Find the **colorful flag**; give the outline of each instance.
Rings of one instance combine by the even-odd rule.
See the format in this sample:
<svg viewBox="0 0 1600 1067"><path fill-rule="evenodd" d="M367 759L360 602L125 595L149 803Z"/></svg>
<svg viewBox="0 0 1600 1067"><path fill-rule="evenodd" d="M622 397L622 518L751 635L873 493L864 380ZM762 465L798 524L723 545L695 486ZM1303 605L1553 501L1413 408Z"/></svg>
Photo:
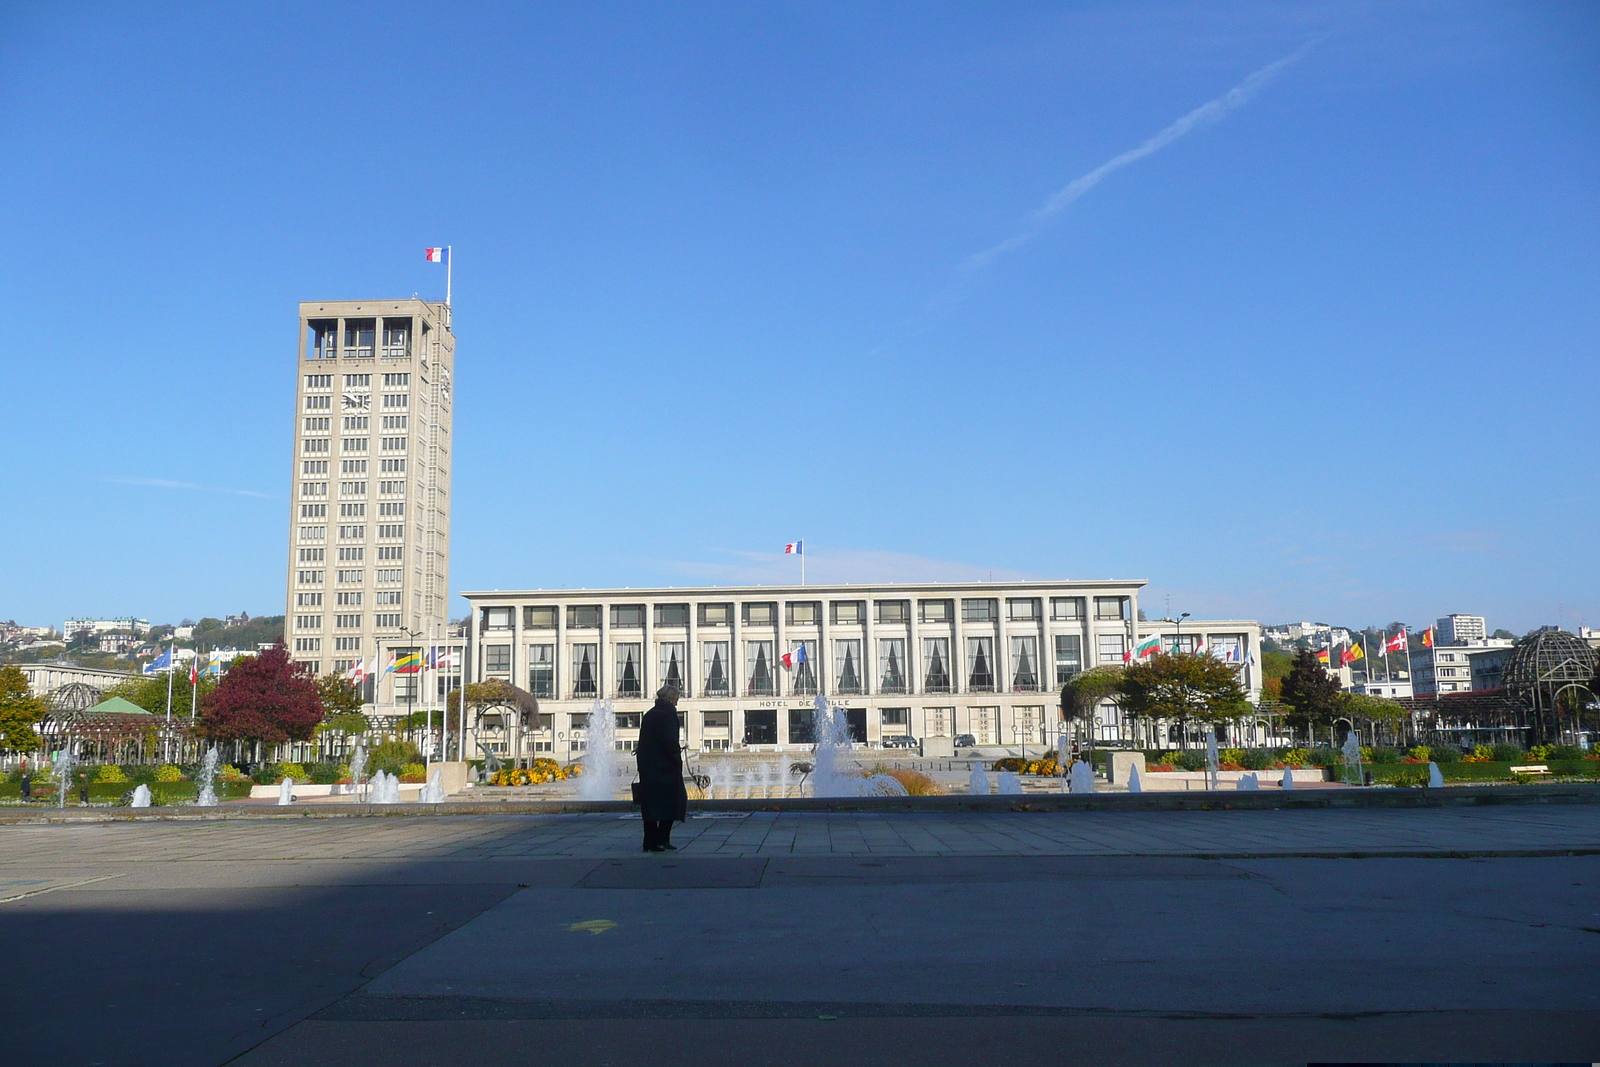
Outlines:
<svg viewBox="0 0 1600 1067"><path fill-rule="evenodd" d="M1315 652L1317 660L1325 667L1330 664L1330 659L1331 649L1320 649Z"/></svg>
<svg viewBox="0 0 1600 1067"><path fill-rule="evenodd" d="M426 666L430 669L454 670L459 668L459 662L456 648L448 646L433 646L430 650Z"/></svg>
<svg viewBox="0 0 1600 1067"><path fill-rule="evenodd" d="M172 667L172 650L170 646L167 650L163 651L161 655L152 660L144 669L143 673L149 674Z"/></svg>
<svg viewBox="0 0 1600 1067"><path fill-rule="evenodd" d="M805 646L802 642L794 651L784 654L779 661L786 670L807 663L807 655Z"/></svg>
<svg viewBox="0 0 1600 1067"><path fill-rule="evenodd" d="M1341 665L1347 665L1364 658L1364 651L1360 645L1352 643L1341 653L1340 660Z"/></svg>
<svg viewBox="0 0 1600 1067"><path fill-rule="evenodd" d="M364 661L358 659L352 663L345 673L345 680L353 685L359 685L365 678L366 674Z"/></svg>
<svg viewBox="0 0 1600 1067"><path fill-rule="evenodd" d="M398 653L395 659L393 669L395 673L400 674L416 673L421 670L422 662L420 651L414 650Z"/></svg>
<svg viewBox="0 0 1600 1067"><path fill-rule="evenodd" d="M784 554L803 554L803 540L785 544Z"/></svg>
<svg viewBox="0 0 1600 1067"><path fill-rule="evenodd" d="M1136 644L1132 650L1124 653L1124 662L1129 662L1135 659L1141 659L1158 654L1161 650L1161 643L1159 634L1152 636Z"/></svg>
<svg viewBox="0 0 1600 1067"><path fill-rule="evenodd" d="M1407 632L1403 630L1391 636L1387 641L1385 645L1385 653L1408 652Z"/></svg>
<svg viewBox="0 0 1600 1067"><path fill-rule="evenodd" d="M431 262L444 262L445 249L441 247L435 248L429 248L425 249L426 261Z"/></svg>
<svg viewBox="0 0 1600 1067"><path fill-rule="evenodd" d="M1434 627L1429 627L1424 632L1421 639L1422 647L1429 648L1434 647Z"/></svg>
<svg viewBox="0 0 1600 1067"><path fill-rule="evenodd" d="M189 678L191 686L197 685L198 678L198 674L195 662L192 660L189 674Z"/></svg>

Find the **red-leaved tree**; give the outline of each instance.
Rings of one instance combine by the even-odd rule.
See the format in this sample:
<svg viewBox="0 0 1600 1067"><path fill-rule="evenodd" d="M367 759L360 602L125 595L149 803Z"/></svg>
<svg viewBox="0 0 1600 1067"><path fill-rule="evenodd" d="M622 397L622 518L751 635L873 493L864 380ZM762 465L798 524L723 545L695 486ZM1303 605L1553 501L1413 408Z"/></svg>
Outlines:
<svg viewBox="0 0 1600 1067"><path fill-rule="evenodd" d="M325 715L315 679L292 665L285 647L280 643L254 657L239 660L213 692L203 700L198 732L212 741L257 741L267 743L309 740Z"/></svg>

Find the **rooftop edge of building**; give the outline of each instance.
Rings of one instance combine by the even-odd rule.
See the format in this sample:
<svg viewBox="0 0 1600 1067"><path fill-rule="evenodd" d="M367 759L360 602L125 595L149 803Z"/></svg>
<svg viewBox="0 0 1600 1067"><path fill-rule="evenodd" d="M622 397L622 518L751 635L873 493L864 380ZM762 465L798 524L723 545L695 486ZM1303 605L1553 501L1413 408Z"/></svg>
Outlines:
<svg viewBox="0 0 1600 1067"><path fill-rule="evenodd" d="M741 592L780 593L817 593L830 590L848 589L854 591L890 590L897 591L978 589L1096 589L1119 588L1137 590L1148 584L1148 579L1063 579L1006 581L994 580L923 582L840 583L816 583L804 585L763 585L759 584L549 589L528 589L459 591L456 595L468 599L495 597L508 598L531 597L603 597L623 594L642 596L692 595L713 593L734 594Z"/></svg>

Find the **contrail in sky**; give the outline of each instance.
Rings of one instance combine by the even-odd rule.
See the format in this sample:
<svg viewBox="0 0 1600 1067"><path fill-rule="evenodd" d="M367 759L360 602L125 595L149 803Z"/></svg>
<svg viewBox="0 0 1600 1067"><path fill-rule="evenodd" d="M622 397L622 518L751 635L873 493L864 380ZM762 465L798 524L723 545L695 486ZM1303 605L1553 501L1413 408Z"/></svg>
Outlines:
<svg viewBox="0 0 1600 1067"><path fill-rule="evenodd" d="M1031 217L1028 227L1004 241L972 256L962 266L969 273L986 267L1002 256L1016 250L1036 237L1054 216L1088 192L1110 174L1156 152L1196 129L1214 124L1246 104L1277 74L1300 59L1323 38L1319 37L1251 74L1228 92L1200 106L1163 129L1139 146L1119 154L1093 170L1077 178L1051 196Z"/></svg>
<svg viewBox="0 0 1600 1067"><path fill-rule="evenodd" d="M191 483L155 478L107 478L106 481L123 484L141 486L218 492L267 499L273 499L270 494L246 490L204 486Z"/></svg>

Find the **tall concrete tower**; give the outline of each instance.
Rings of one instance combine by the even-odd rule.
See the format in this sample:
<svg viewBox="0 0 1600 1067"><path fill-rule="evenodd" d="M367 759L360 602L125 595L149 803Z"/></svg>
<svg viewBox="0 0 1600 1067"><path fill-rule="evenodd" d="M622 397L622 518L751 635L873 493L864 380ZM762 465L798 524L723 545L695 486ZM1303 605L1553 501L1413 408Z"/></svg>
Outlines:
<svg viewBox="0 0 1600 1067"><path fill-rule="evenodd" d="M375 661L380 675L391 653L423 648L446 633L448 602L453 355L452 311L447 304L412 300L304 302L300 309L286 627L292 658L321 674ZM370 695L379 704L416 699L418 694L401 691L418 677L389 674Z"/></svg>

